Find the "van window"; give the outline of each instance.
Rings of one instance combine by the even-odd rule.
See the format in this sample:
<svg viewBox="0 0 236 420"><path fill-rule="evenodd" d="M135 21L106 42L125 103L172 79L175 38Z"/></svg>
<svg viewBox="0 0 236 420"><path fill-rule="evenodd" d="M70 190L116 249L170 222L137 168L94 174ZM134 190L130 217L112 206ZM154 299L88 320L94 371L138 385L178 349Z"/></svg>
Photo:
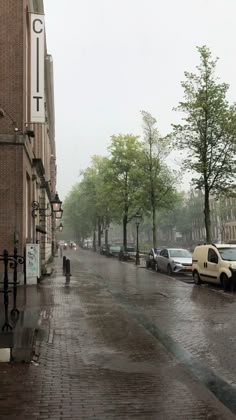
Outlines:
<svg viewBox="0 0 236 420"><path fill-rule="evenodd" d="M208 251L208 261L214 263L218 263L218 257L216 253L213 249L210 248Z"/></svg>
<svg viewBox="0 0 236 420"><path fill-rule="evenodd" d="M236 247L232 248L219 248L218 250L220 254L222 259L228 261L236 261Z"/></svg>

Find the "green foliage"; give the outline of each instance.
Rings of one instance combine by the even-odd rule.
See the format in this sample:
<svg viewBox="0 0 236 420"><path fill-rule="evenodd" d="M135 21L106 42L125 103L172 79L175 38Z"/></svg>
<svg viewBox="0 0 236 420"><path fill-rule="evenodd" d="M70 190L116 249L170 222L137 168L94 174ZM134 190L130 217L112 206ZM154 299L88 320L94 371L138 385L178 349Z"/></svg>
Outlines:
<svg viewBox="0 0 236 420"><path fill-rule="evenodd" d="M96 229L97 222L99 218L103 221L104 217L108 217L108 200L105 193L106 193L104 186L104 173L106 172L107 158L102 158L97 156L93 156L91 166L86 169L82 174L82 178L79 184L75 186L67 197L64 204L65 218L66 224L72 228L77 234L77 235L81 240L90 236L92 232Z"/></svg>
<svg viewBox="0 0 236 420"><path fill-rule="evenodd" d="M141 146L137 136L131 135L119 135L117 136L113 135L111 139L111 144L109 148L110 155L109 172L109 178L107 181L108 189L110 189L110 200L113 210L114 219L119 223L126 217L128 222L133 216L140 204L139 199L139 193L142 183L140 167L139 163L141 158Z"/></svg>
<svg viewBox="0 0 236 420"><path fill-rule="evenodd" d="M197 227L202 227L203 223L199 222L202 220L202 205L203 207L202 195L194 194L193 190L188 197L184 192L177 192L175 195L175 199L172 205L169 209L163 209L158 212L158 225L162 232L166 232L171 231L175 228L177 232L181 233L184 241L190 244L192 241L192 227L197 223Z"/></svg>
<svg viewBox="0 0 236 420"><path fill-rule="evenodd" d="M183 236L191 235L192 231L192 227L197 223L198 226L203 227L204 223L199 223L202 219L203 211L203 206L202 195L194 194L193 190L187 199L183 196L182 202L177 209L177 214L176 225L177 231L181 232Z"/></svg>
<svg viewBox="0 0 236 420"><path fill-rule="evenodd" d="M218 193L226 190L230 184L234 181L235 155L235 136L236 120L235 105L230 107L226 99L226 94L228 89L228 85L224 83L218 84L214 74L217 60L211 60L211 54L208 48L204 46L198 49L200 54L201 64L197 68L198 74L185 72L186 81L182 82L182 86L184 89L184 101L180 103L177 109L185 113L184 121L186 123L182 125L175 125L175 134L178 146L187 150L188 154L184 162L185 167L189 168L200 176L192 180L198 189L204 188L207 182L209 191L213 193Z"/></svg>
<svg viewBox="0 0 236 420"><path fill-rule="evenodd" d="M92 230L93 217L90 200L88 198L84 184L80 183L75 185L70 193L66 198L64 202L64 217L65 225L70 226L71 230L75 232L75 236L80 240L89 236Z"/></svg>
<svg viewBox="0 0 236 420"><path fill-rule="evenodd" d="M185 168L189 169L197 175L192 180L197 189L204 189L205 201L205 221L207 240L210 241L210 221L209 194L214 194L219 195L231 189L235 178L235 165L236 111L235 105L229 106L226 96L228 85L224 83L219 83L215 75L215 70L217 59L213 60L210 50L205 46L198 48L200 56L200 64L197 68L197 74L185 72L185 76L186 80L181 83L184 90L184 100L180 102L177 110L184 112L183 122L185 123L174 126L174 135L177 146L181 149L184 148L187 152L187 157L184 161Z"/></svg>
<svg viewBox="0 0 236 420"><path fill-rule="evenodd" d="M157 215L158 225L161 230L164 231L172 230L174 228L178 226L184 207L184 200L183 193L174 192L176 193L173 196L174 200L172 201L172 205L165 208L162 208L158 210ZM182 232L182 230L179 231Z"/></svg>
<svg viewBox="0 0 236 420"><path fill-rule="evenodd" d="M170 204L171 200L171 196L174 190L175 180L174 174L167 166L164 161L169 153L169 145L167 137L161 137L156 127L156 119L152 117L149 113L142 111L144 132L144 139L142 143L142 155L140 164L143 172L142 176L144 184L143 189L143 200L145 203L145 208L150 210L154 207L160 208Z"/></svg>
<svg viewBox="0 0 236 420"><path fill-rule="evenodd" d="M156 210L159 209L166 208L172 204L173 198L175 181L173 174L164 162L165 159L169 152L169 145L167 137L165 138L161 137L156 126L156 119L147 112L142 110L144 137L142 144L142 152L140 164L142 171L142 179L143 183L141 192L141 197L142 205L146 212L147 213L151 213L152 221L152 226L153 238L152 240L154 248L156 245Z"/></svg>

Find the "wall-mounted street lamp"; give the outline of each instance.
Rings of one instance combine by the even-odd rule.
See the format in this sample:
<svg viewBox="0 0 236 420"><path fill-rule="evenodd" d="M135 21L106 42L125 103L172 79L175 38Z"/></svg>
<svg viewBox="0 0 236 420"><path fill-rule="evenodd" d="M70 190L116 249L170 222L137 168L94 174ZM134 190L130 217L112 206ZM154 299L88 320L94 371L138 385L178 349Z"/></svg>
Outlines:
<svg viewBox="0 0 236 420"><path fill-rule="evenodd" d="M59 217L55 217L57 218L61 218L63 210L61 208L62 201L59 198L58 193L56 193L54 199L50 201L50 204L48 203L46 208L44 208L40 207L40 205L38 201L33 201L32 204L32 216L35 218L37 216L37 212L38 212L40 216L47 217L51 217L54 212L55 214L59 213Z"/></svg>
<svg viewBox="0 0 236 420"><path fill-rule="evenodd" d="M59 212L63 209L61 209L62 202L59 198L58 193L56 193L54 199L52 200L51 201L52 208L54 212Z"/></svg>
<svg viewBox="0 0 236 420"><path fill-rule="evenodd" d="M63 214L63 209L60 210L55 212L55 218L57 219L61 219Z"/></svg>
<svg viewBox="0 0 236 420"><path fill-rule="evenodd" d="M64 228L62 221L59 225L58 227L57 225L57 231L58 229L61 233L63 230L63 226Z"/></svg>
<svg viewBox="0 0 236 420"><path fill-rule="evenodd" d="M142 216L141 213L137 212L134 217L134 219L136 226L136 253L135 264L138 265L140 264L139 247L139 227L141 220Z"/></svg>

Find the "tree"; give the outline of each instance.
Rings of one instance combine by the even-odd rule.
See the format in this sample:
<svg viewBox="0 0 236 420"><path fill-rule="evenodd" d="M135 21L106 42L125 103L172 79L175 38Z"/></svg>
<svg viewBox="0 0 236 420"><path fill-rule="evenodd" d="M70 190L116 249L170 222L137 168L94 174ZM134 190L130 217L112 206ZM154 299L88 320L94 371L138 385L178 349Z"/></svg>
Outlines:
<svg viewBox="0 0 236 420"><path fill-rule="evenodd" d="M143 180L144 184L143 189L143 201L145 208L151 212L152 220L152 237L153 247L157 247L156 224L156 214L157 210L169 206L173 198L174 186L174 179L170 171L164 163L164 160L169 153L167 139L160 136L156 126L156 119L149 113L145 111L141 111L143 119L144 135L144 139L142 144L143 148L142 158L140 163L143 171Z"/></svg>
<svg viewBox="0 0 236 420"><path fill-rule="evenodd" d="M140 206L139 197L140 186L142 185L142 180L139 163L141 158L141 147L137 136L127 134L123 135L113 135L111 139L111 144L109 148L110 154L110 165L109 176L107 179L107 185L110 190L110 204L112 207L112 212L114 219L119 223L122 219L123 229L123 244L126 250L127 242L127 225L134 215Z"/></svg>
<svg viewBox="0 0 236 420"><path fill-rule="evenodd" d="M98 245L101 246L101 235L104 229L105 231L105 239L106 249L108 249L108 228L112 220L112 209L110 193L109 184L107 180L109 177L109 173L110 163L108 158L99 156L93 156L92 161L92 168L94 180L96 201L95 207L96 207L97 226L98 234Z"/></svg>
<svg viewBox="0 0 236 420"><path fill-rule="evenodd" d="M184 90L184 100L178 104L177 110L184 112L185 115L183 119L185 123L174 126L174 136L179 147L187 150L187 157L184 161L184 167L196 173L196 177L192 179L193 183L198 189L202 189L204 193L204 217L207 242L211 242L211 224L209 200L210 194L214 194L218 195L225 194L231 189L234 181L235 161L236 117L236 105L229 106L226 96L228 85L224 83L219 83L215 75L215 70L217 59L213 59L210 50L205 46L197 48L200 55L200 64L197 68L197 74L185 72L186 80L181 83Z"/></svg>
<svg viewBox="0 0 236 420"><path fill-rule="evenodd" d="M184 198L184 193L175 192L175 199L172 205L167 209L162 208L157 210L158 229L161 234L163 240L168 243L175 240L175 236L173 239L173 234L176 230L182 234L185 237L189 229L189 225L188 220L184 219L183 221L183 225L181 224L183 213L186 218Z"/></svg>
<svg viewBox="0 0 236 420"><path fill-rule="evenodd" d="M71 195L69 202L73 203L73 206L66 206L67 211L66 213L70 223L76 222L80 227L82 233L89 228L89 235L93 234L93 247L96 248L96 233L98 237L98 245L101 246L101 235L104 228L107 230L106 228L109 224L111 220L110 203L110 193L107 187L106 179L108 175L109 161L107 157L93 156L91 161L91 165L83 171L81 180L77 192L74 188L72 191L73 197ZM108 241L108 237L106 234L106 245Z"/></svg>
<svg viewBox="0 0 236 420"><path fill-rule="evenodd" d="M93 219L94 221L93 207L91 207L91 202L88 196L84 183L82 181L75 185L67 196L64 202L64 219L66 226L70 227L71 231L74 232L75 236L81 244L84 242L82 241L90 235L93 228Z"/></svg>

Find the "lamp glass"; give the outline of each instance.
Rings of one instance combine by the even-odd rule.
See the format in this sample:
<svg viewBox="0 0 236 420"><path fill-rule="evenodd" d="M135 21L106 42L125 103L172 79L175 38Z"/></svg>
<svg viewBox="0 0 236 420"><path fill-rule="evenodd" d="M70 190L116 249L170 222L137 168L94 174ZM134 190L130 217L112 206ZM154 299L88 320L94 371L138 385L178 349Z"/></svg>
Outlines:
<svg viewBox="0 0 236 420"><path fill-rule="evenodd" d="M134 217L135 222L136 224L140 224L142 216L140 213L136 213Z"/></svg>
<svg viewBox="0 0 236 420"><path fill-rule="evenodd" d="M54 198L55 199L51 200L51 204L54 212L58 212L62 210L61 209L62 202L59 198L58 193L56 193Z"/></svg>
<svg viewBox="0 0 236 420"><path fill-rule="evenodd" d="M57 219L61 219L63 214L63 209L61 209L55 212L55 218Z"/></svg>

